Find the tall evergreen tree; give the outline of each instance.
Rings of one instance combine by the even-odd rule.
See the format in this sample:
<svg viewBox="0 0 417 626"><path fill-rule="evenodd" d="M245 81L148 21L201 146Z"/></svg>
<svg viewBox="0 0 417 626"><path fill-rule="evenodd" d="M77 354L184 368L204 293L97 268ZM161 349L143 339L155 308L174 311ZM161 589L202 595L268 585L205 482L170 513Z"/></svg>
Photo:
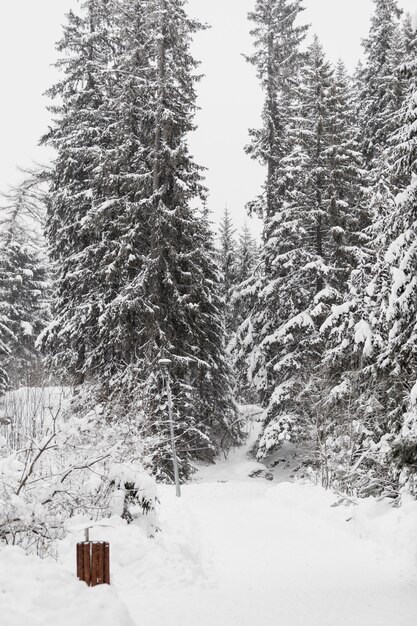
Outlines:
<svg viewBox="0 0 417 626"><path fill-rule="evenodd" d="M189 476L192 457L211 460L221 445L229 446L238 435L225 352L222 303L220 299L220 280L207 220L192 209L191 202L204 197L201 172L189 153L186 136L194 129L196 63L190 52L191 38L201 25L186 16L183 0L108 1L91 0L84 5L84 18L70 17L70 26L66 29L62 49L73 53L59 63L66 68L66 78L50 94L61 96L64 105L56 110L60 117L47 139L58 151L53 178L48 232L59 268L57 317L44 341L79 383L85 380L96 384L112 415L131 412L138 418L144 439L145 461L160 478L173 477L166 405L158 363L160 358L171 358L177 442L182 473Z"/></svg>
<svg viewBox="0 0 417 626"><path fill-rule="evenodd" d="M385 443L389 445L392 451L388 461L394 459L391 469L395 480L400 482L400 486L407 483L411 492L417 495L417 475L416 471L417 453L417 364L415 356L417 341L416 310L417 226L416 218L417 196L417 131L417 33L408 41L410 59L402 69L408 83L408 94L401 111L401 126L394 138L393 156L397 176L409 179L408 187L397 196L395 208L388 224L387 241L389 245L384 258L388 270L383 276L384 284L377 302L377 328L382 335L383 341L376 366L380 402L384 404L385 418Z"/></svg>
<svg viewBox="0 0 417 626"><path fill-rule="evenodd" d="M407 87L405 72L398 72L398 29L388 18L398 14L388 2L385 8L378 5L368 42L368 58L377 58L376 52L385 50L387 62L377 83L385 92L385 105L374 118L374 123L383 125L375 136L372 159L369 163L372 186L369 209L373 222L369 230L370 243L362 248L365 253L360 265L351 275L348 293L342 306L335 307L325 325L326 331L330 330L330 347L324 359L328 366L329 388L327 408L331 413L333 421L327 442L328 456L331 460L338 486L358 492L362 495L381 493L395 496L398 491L398 481L390 465L388 453L403 421L407 391L411 383L412 360L399 358L399 344L404 349L403 336L395 348L394 338L401 326L407 334L407 306L399 297L403 291L402 278L407 282L405 275L397 266L401 259L400 243L409 223L401 194L396 201L395 195L411 174L398 155L407 153L411 146L401 138L409 131L392 134L402 117L405 130L409 104L397 111ZM409 32L401 44L410 52L412 38ZM392 38L390 46L386 37L389 30ZM390 163L398 163L393 169ZM385 115L387 124L382 123Z"/></svg>
<svg viewBox="0 0 417 626"><path fill-rule="evenodd" d="M402 82L396 71L401 62L402 40L399 20L401 13L396 0L374 0L375 7L368 36L363 42L365 57L365 62L362 69L361 78L362 87L360 95L360 107L359 111L361 126L361 135L363 142L363 150L368 166L372 169L380 169L381 165L379 161L388 145L389 138L397 127L399 110L403 97Z"/></svg>
<svg viewBox="0 0 417 626"><path fill-rule="evenodd" d="M256 300L254 286L259 277L260 267L260 251L257 243L246 223L239 234L236 258L236 283L231 298L231 307L233 319L233 330L228 348L232 355L236 375L237 393L242 402L254 403L258 401L256 390L248 377L247 354L246 345L240 344L241 340L245 341L250 337L251 319L252 313L257 303Z"/></svg>
<svg viewBox="0 0 417 626"><path fill-rule="evenodd" d="M336 66L335 74L331 90L329 141L329 147L327 151L330 201L329 206L329 218L331 226L328 256L331 258L336 270L334 286L340 292L344 292L352 269L362 264L366 256L369 242L365 231L370 224L369 197L367 190L369 178L365 172L364 161L360 148L359 129L355 114L355 101L352 95L352 82L342 61L339 61Z"/></svg>
<svg viewBox="0 0 417 626"><path fill-rule="evenodd" d="M14 387L35 383L40 363L39 354L35 346L37 338L48 322L48 268L45 245L42 235L44 216L44 208L36 174L31 174L17 187L12 189L4 198L3 204L0 208L0 316L1 322L0 345L0 390L3 391L8 384Z"/></svg>
<svg viewBox="0 0 417 626"><path fill-rule="evenodd" d="M230 213L227 206L224 211L222 220L220 226L220 237L219 262L223 277L222 282L222 291L226 309L226 331L229 336L233 329L234 325L234 317L231 305L231 299L233 291L236 285L237 277L237 247L235 237L235 232Z"/></svg>
<svg viewBox="0 0 417 626"><path fill-rule="evenodd" d="M409 64L413 62L414 58L415 50L415 29L414 24L413 17L410 13L406 13L404 17L402 25L402 29L404 44L405 59L404 62L408 68Z"/></svg>
<svg viewBox="0 0 417 626"><path fill-rule="evenodd" d="M143 427L149 453L149 462L158 472L171 474L171 465L164 405L161 394L157 359L168 356L173 362L171 374L174 382L176 429L183 473L188 476L190 457L212 459L222 439L229 445L234 436L229 425L236 419L224 351L223 314L219 291L219 274L213 258L212 242L206 224L190 206L191 200L205 196L201 181L201 169L194 162L188 151L187 134L194 129L192 118L195 110L195 70L197 65L190 53L191 37L201 26L185 16L183 0L159 0L148 4L146 11L148 26L153 29L156 44L153 53L155 72L147 84L148 105L145 113L151 120L151 146L148 178L152 183L149 196L142 199L148 207L149 246L141 269L123 288L108 310L116 309L118 315L135 309L140 319L140 332L134 349L138 357L133 363L132 383L140 389L146 418Z"/></svg>
<svg viewBox="0 0 417 626"><path fill-rule="evenodd" d="M286 154L281 160L281 186L275 188L274 199L277 207L272 219L267 220L264 254L265 272L259 294L259 311L253 317L250 333L253 338L250 362L255 381L267 410L265 429L259 445L259 455L267 455L286 439L296 440L311 435L317 427L316 414L318 368L323 355L324 339L319 330L331 307L343 300L348 276L361 260L362 231L367 222L362 189L363 177L360 151L357 144L349 81L340 63L335 76L316 37L309 49L298 91L293 96L293 115L290 119L291 139L286 145Z"/></svg>
<svg viewBox="0 0 417 626"><path fill-rule="evenodd" d="M44 143L54 148L57 154L51 174L47 229L52 259L58 268L54 299L53 322L43 337L43 347L53 355L53 363L78 383L83 382L89 373L105 367L105 357L99 349L99 320L112 293L111 276L106 280L106 271L102 272L108 247L111 243L105 229L106 217L112 210L112 203L107 196L104 170L106 134L111 121L108 117L107 85L112 48L109 29L111 19L110 6L106 0L85 0L81 17L70 12L58 50L62 56L56 65L64 76L47 94L59 102L49 108L54 115L54 125L43 139Z"/></svg>
<svg viewBox="0 0 417 626"><path fill-rule="evenodd" d="M241 284L251 278L251 277L256 266L259 262L259 251L257 242L246 222L239 233L236 255L236 279L238 284Z"/></svg>
<svg viewBox="0 0 417 626"><path fill-rule="evenodd" d="M265 432L260 443L260 454L268 454L285 439L298 440L309 433L309 407L303 394L308 386L312 371L319 360L322 348L320 336L317 331L325 311L334 299L335 266L332 262L328 239L332 231L330 218L331 194L328 160L331 143L331 116L333 73L316 38L309 49L303 72L304 79L300 87L296 142L286 158L291 163L293 186L288 188L283 198L282 209L275 214L273 235L268 242L268 247L275 256L273 264L275 275L272 285L279 298L279 306L273 325L263 339L261 345L270 387L268 394L268 406ZM267 284L265 290L267 294L272 286Z"/></svg>
<svg viewBox="0 0 417 626"><path fill-rule="evenodd" d="M296 23L303 10L301 1L277 0L259 0L249 18L255 24L252 33L255 44L255 53L248 59L255 67L265 95L263 126L260 130L251 131L251 142L247 149L249 154L268 167L264 195L250 206L264 219L264 243L262 255L262 274L256 277L246 294L254 304L250 317L243 323L236 339L238 361L247 360L249 382L257 388L264 406L268 406L276 384L277 375L274 371L274 355L267 348L268 337L281 326L282 302L278 284L282 279L281 272L282 264L278 267L276 262L279 258L283 261L283 249L277 250L277 242L284 247L287 233L282 232L283 238L277 238L277 232L281 227L279 221L288 196L292 193L294 186L293 176L297 167L288 156L295 143L295 110L298 94L298 81L303 58L301 47L307 28ZM290 229L297 230L297 225L288 223Z"/></svg>
<svg viewBox="0 0 417 626"><path fill-rule="evenodd" d="M267 166L267 177L264 196L251 204L250 208L266 219L273 218L276 208L276 193L282 173L278 166L282 158L286 156L288 144L291 140L291 126L290 122L296 89L295 84L299 75L302 58L300 47L306 35L308 27L297 23L300 15L304 10L301 0L257 0L254 11L249 14L249 19L254 25L251 34L254 39L255 52L246 59L255 66L265 97L263 112L263 125L261 129L250 130L251 141L247 148L247 153Z"/></svg>

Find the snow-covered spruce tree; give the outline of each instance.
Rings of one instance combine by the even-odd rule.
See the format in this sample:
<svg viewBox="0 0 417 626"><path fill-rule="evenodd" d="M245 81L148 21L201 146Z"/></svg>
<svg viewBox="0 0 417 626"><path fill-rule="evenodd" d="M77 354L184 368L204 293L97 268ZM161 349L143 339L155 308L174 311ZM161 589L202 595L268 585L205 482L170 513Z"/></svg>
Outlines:
<svg viewBox="0 0 417 626"><path fill-rule="evenodd" d="M298 115L294 145L286 158L293 168L292 178L293 188L288 187L283 197L282 209L275 214L272 235L267 244L274 257L274 282L266 287L267 292L273 286L279 299L278 313L274 324L262 340L261 348L271 383L264 434L260 440L259 454L268 454L284 440L296 441L304 437L311 437L314 424L310 384L312 373L320 361L323 348L323 342L318 330L330 305L338 298L341 279L340 251L343 246L344 233L342 228L346 207L338 196L336 184L339 175L331 170L336 142L334 83L333 72L316 37L309 49L300 86Z"/></svg>
<svg viewBox="0 0 417 626"><path fill-rule="evenodd" d="M334 287L343 292L352 268L356 268L364 262L369 241L366 231L371 222L368 191L369 178L364 169L364 163L359 142L359 130L355 116L355 104L352 95L352 82L342 61L338 61L330 93L330 111L329 144L326 154L328 160L330 205L329 210L330 238L328 255L331 259L335 270Z"/></svg>
<svg viewBox="0 0 417 626"><path fill-rule="evenodd" d="M334 474L330 478L339 488L363 496L382 494L393 495L396 488L389 471L386 455L381 452L387 450L386 439L389 434L392 422L389 416L392 409L397 410L401 404L393 393L387 395L384 377L378 365L389 331L386 315L389 300L391 273L386 252L392 240L391 228L395 219L394 200L390 187L380 188L377 194L373 189L373 199L380 200L382 207L386 198L392 198L389 207L391 211L391 222L385 214L368 229L369 244L363 248L363 258L358 268L352 272L348 285L348 292L342 305L334 307L322 330L328 338L328 348L324 361L324 370L329 372L329 388L328 401L324 400L333 420L327 443L328 458L334 469Z"/></svg>
<svg viewBox="0 0 417 626"><path fill-rule="evenodd" d="M221 225L220 238L220 265L222 269L224 290L226 331L229 353L231 354L235 372L236 392L242 403L256 401L256 393L248 380L245 350L238 344L242 333L238 331L243 323L248 320L253 308L253 283L256 279L255 273L256 267L259 263L257 245L247 225L243 227L236 242L233 226L228 211L226 211Z"/></svg>
<svg viewBox="0 0 417 626"><path fill-rule="evenodd" d="M409 185L396 199L396 206L389 223L387 237L389 245L384 258L389 270L384 276L385 280L383 295L388 291L387 298L378 298L378 329L383 335L382 349L377 359L377 373L379 400L384 407L385 419L385 431L382 442L385 446L384 452L388 452L386 462L394 460L389 468L398 488L407 483L410 491L417 496L416 466L417 462L417 367L416 355L417 335L416 317L417 225L416 217L417 199L417 64L416 60L417 46L417 33L409 45L414 51L412 58L402 69L409 85L408 94L401 113L401 126L394 138L395 146L393 153L396 171L399 177L409 177Z"/></svg>
<svg viewBox="0 0 417 626"><path fill-rule="evenodd" d="M356 342L358 329L363 322L363 301L367 295L361 289L365 289L373 260L367 229L371 222L367 189L368 180L359 146L358 132L350 80L342 63L338 62L331 92L331 110L327 170L329 178L329 209L327 218L330 236L326 244L326 259L330 270L325 278L333 289L334 302L330 315L321 328L324 351L320 365L315 371L309 391L315 399L316 432L324 481L326 485L340 479L340 471L334 473L334 468L341 469L346 458L354 459L354 455L350 456L352 437L344 438L348 452L342 444L343 437L350 429L353 404L352 386L357 388L358 346Z"/></svg>
<svg viewBox="0 0 417 626"><path fill-rule="evenodd" d="M299 91L296 96L297 116L293 125L293 141L287 144L287 154L281 161L282 172L286 172L286 184L277 189L275 198L281 203L269 225L264 248L265 270L265 285L260 291L261 310L251 327L254 346L251 363L267 414L264 433L260 441L259 455L271 453L285 439L297 440L314 435L321 427L316 418L318 389L314 383L324 348L324 337L318 332L332 305L343 300L347 279L360 258L360 231L364 224L361 190L361 162L352 121L353 116L347 80L343 68L339 66L336 79L316 38L308 52ZM268 264L274 271L268 275Z"/></svg>
<svg viewBox="0 0 417 626"><path fill-rule="evenodd" d="M282 157L286 155L288 143L290 139L290 121L302 56L300 48L309 27L299 25L297 21L304 8L301 0L257 0L254 11L249 14L248 18L254 24L251 34L254 39L255 52L247 58L248 62L254 65L265 96L262 119L264 125L259 129L250 129L251 140L246 150L249 155L268 167L264 195L249 205L249 208L265 219L274 215L276 204L276 191L280 176L278 165Z"/></svg>
<svg viewBox="0 0 417 626"><path fill-rule="evenodd" d="M0 391L4 391L7 384L14 387L36 383L40 368L40 357L35 345L37 337L44 328L48 320L48 267L45 244L42 235L45 208L43 204L37 175L30 172L26 179L17 187L4 196L0 213Z"/></svg>
<svg viewBox="0 0 417 626"><path fill-rule="evenodd" d="M109 232L115 212L109 202L104 166L110 123L108 112L109 71L113 50L110 30L111 14L107 0L87 0L82 4L83 11L79 17L70 11L63 37L57 46L61 56L56 65L63 77L47 94L58 102L49 108L54 116L54 124L42 141L56 150L56 156L50 176L50 185L46 231L52 258L56 265L57 272L53 302L53 321L42 337L42 348L52 356L53 365L77 384L105 369L110 355L100 350L99 320L113 294L112 278L106 279L106 264L110 265L108 254L113 244L114 234Z"/></svg>
<svg viewBox="0 0 417 626"><path fill-rule="evenodd" d="M404 286L401 282L402 271L399 267L404 250L399 244L411 223L404 205L404 194L395 199L396 192L404 180L410 180L413 168L405 165L404 157L411 146L404 137L409 138L410 104L409 99L396 119L403 119L403 131L385 139L386 146L374 146L379 157L373 161L372 179L379 168L381 174L371 193L370 212L374 220L368 234L372 243L359 268L352 273L349 292L344 305L334 308L325 325L326 330L330 330L330 348L326 355L333 387L328 396L327 407L333 418L333 430L326 440L327 454L333 474L330 478L340 487L363 495L376 494L396 495L398 491L398 473L392 471L389 454L403 421L408 418L406 397L412 386L412 358L408 353L405 358L399 357L399 352L403 352L407 343L399 328L407 334L407 305L399 304ZM401 80L403 92L413 71L409 65L407 71L403 70L394 80ZM408 35L407 58L412 58L412 37ZM392 173L386 165L396 161L397 165Z"/></svg>
<svg viewBox="0 0 417 626"><path fill-rule="evenodd" d="M330 329L329 346L324 362L324 371L328 367L331 388L324 408L332 417L332 427L325 435L327 468L330 472L329 480L341 488L364 495L385 493L391 495L395 494L397 487L387 459L388 441L392 439L397 416L402 412L401 392L396 394L394 378L380 366L391 330L387 318L390 296L391 270L386 252L396 235L398 218L394 197L410 175L400 168L392 169L392 134L399 122L401 105L407 86L406 80L397 67L412 43L401 33L398 24L399 13L394 3L377 3L369 38L365 41L366 65L359 73L359 120L364 138L364 150L367 161L371 190L368 211L372 224L367 234L371 242L362 248L364 254L358 269L354 270L349 281L349 290L343 305L335 308L323 328L327 333Z"/></svg>
<svg viewBox="0 0 417 626"><path fill-rule="evenodd" d="M110 415L135 414L145 439L145 462L162 480L173 476L166 403L158 362L161 357L171 358L177 441L182 474L189 476L192 457L211 460L221 445L230 446L237 432L224 347L223 312L220 297L220 279L207 223L190 205L204 196L200 170L188 153L187 136L194 126L196 63L190 53L191 36L200 26L185 16L183 0L154 0L111 3L100 1L85 3L85 18L71 16L62 47L74 53L59 63L66 68L66 79L51 92L62 96L65 106L56 109L60 116L48 139L58 150L52 188L49 233L60 269L56 320L45 337L45 343L77 381L95 383Z"/></svg>
<svg viewBox="0 0 417 626"><path fill-rule="evenodd" d="M210 437L219 450L226 451L241 440L240 423L233 397L233 390L235 386L235 376L231 369L230 356L226 350L226 344L227 336L224 329L223 321L225 317L225 305L219 292L219 283L221 287L221 273L217 264L213 262L216 251L212 228L207 211L203 210L200 220L198 242L199 242L200 266L203 271L203 281L199 288L201 295L196 294L196 300L201 302L201 327L198 332L199 336L200 357L205 364L197 372L197 393L195 399L196 406L199 411L202 422L208 424Z"/></svg>
<svg viewBox="0 0 417 626"><path fill-rule="evenodd" d="M263 336L260 343L261 365L266 373L264 403L268 409L265 428L259 447L259 455L268 455L285 440L298 440L308 433L308 409L305 400L301 401L300 394L306 387L321 349L317 332L315 314L322 314L322 304L315 297L326 292L328 267L324 259L324 243L328 214L328 174L326 169L329 132L330 90L332 82L332 72L317 41L310 48L303 70L303 78L298 95L297 119L293 128L293 142L287 146L288 152L282 160L287 181L278 197L280 204L272 219L268 220L268 236L265 246L266 282L263 292L270 301L262 330ZM271 316L271 293L274 297L275 311ZM273 269L273 273L267 270L268 266Z"/></svg>
<svg viewBox="0 0 417 626"><path fill-rule="evenodd" d="M258 245L254 237L246 223L245 223L239 234L236 251L235 276L235 283L231 292L231 304L233 319L233 331L235 332L248 317L251 311L251 305L250 298L245 297L244 292L250 287L259 268L260 256Z"/></svg>
<svg viewBox="0 0 417 626"><path fill-rule="evenodd" d="M256 388L264 406L268 406L277 382L277 375L274 371L274 356L266 347L265 340L282 325L281 298L279 283L283 280L282 265L277 266L276 261L284 252L287 233L282 232L283 238L277 238L277 219L285 203L284 195L294 188L294 175L298 168L288 156L295 145L294 132L294 110L298 94L298 85L303 55L300 50L307 28L296 23L303 10L301 1L275 0L259 0L249 18L255 24L251 32L254 38L255 52L248 60L254 65L265 95L262 129L250 131L251 142L247 149L248 153L267 167L267 176L263 195L250 205L250 209L257 212L264 222L262 260L262 270L244 290L245 296L252 303L250 316L242 324L235 338L234 359L241 364L245 361L248 372L248 382ZM298 224L293 221L293 232L298 231ZM291 299L287 304L291 306Z"/></svg>
<svg viewBox="0 0 417 626"><path fill-rule="evenodd" d="M387 231L395 205L395 195L407 185L408 181L399 170L392 167L392 137L398 128L400 121L400 112L405 96L407 85L403 75L399 70L407 57L409 44L406 26L401 28L400 18L402 13L398 6L397 0L374 0L375 8L368 36L363 42L365 61L357 75L357 109L362 147L366 167L369 173L369 185L370 191L369 208L373 223L371 237L374 242L374 266L372 270L372 280L375 285L380 283L386 271L383 255L387 245Z"/></svg>
<svg viewBox="0 0 417 626"><path fill-rule="evenodd" d="M191 207L191 202L204 196L200 170L188 152L187 135L194 127L196 69L197 65L190 52L191 37L201 26L186 16L183 0L155 0L145 5L149 26L155 34L154 58L156 71L147 87L150 103L154 97L152 125L152 147L150 169L152 184L151 194L145 199L149 207L149 247L141 270L124 288L115 302L116 306L136 308L140 321L134 354L138 355L132 371L134 387L138 384L146 417L143 427L148 453L148 464L163 478L172 475L165 402L157 359L168 356L172 361L171 374L173 382L177 443L183 476L189 476L191 458L212 459L222 441L228 446L234 437L231 423L235 421L235 410L232 400L224 349L223 313L220 297L220 278L206 221Z"/></svg>
<svg viewBox="0 0 417 626"><path fill-rule="evenodd" d="M155 84L155 44L149 36L153 25L150 2L130 1L111 2L110 27L107 31L107 43L112 52L106 55L110 62L104 72L102 103L98 111L99 120L103 127L98 136L102 140L98 182L100 196L93 203L92 208L83 219L83 226L86 232L98 230L102 235L100 243L92 242L92 246L100 253L94 269L94 276L101 285L97 293L102 300L94 325L96 343L91 355L97 363L92 367L91 358L86 364L86 371L90 380L95 367L100 374L99 392L107 403L115 396L119 405L121 397L125 398L127 408L131 403L130 391L126 387L129 376L123 374L136 364L138 347L138 336L143 323L136 302L122 299L121 294L143 269L150 248L153 180L154 121L155 117L156 95L152 90ZM104 288L105 294L100 297L100 288ZM97 294L91 293L91 302Z"/></svg>
<svg viewBox="0 0 417 626"><path fill-rule="evenodd" d="M259 253L258 244L254 236L246 223L241 229L238 236L236 259L236 278L238 283L240 284L246 281L251 277L256 266L259 261Z"/></svg>
<svg viewBox="0 0 417 626"><path fill-rule="evenodd" d="M236 256L236 284L231 295L231 304L233 315L233 332L229 342L228 349L232 356L237 384L237 395L242 402L254 403L258 401L257 393L253 385L249 382L246 344L240 345L241 340L247 341L250 337L251 318L252 312L256 304L256 288L254 291L254 285L259 278L260 264L260 249L246 222L239 234Z"/></svg>
<svg viewBox="0 0 417 626"><path fill-rule="evenodd" d="M234 316L230 300L237 281L237 269L236 265L237 261L237 246L235 238L235 231L229 209L226 205L220 226L219 264L223 275L222 282L222 294L225 302L226 312L225 319L226 331L229 337L231 333L236 327L234 323Z"/></svg>
<svg viewBox="0 0 417 626"><path fill-rule="evenodd" d="M396 70L402 61L403 41L399 20L401 13L396 0L374 0L375 7L368 36L363 42L365 58L360 77L361 83L359 106L359 116L363 151L369 168L378 170L381 166L380 159L387 146L390 135L396 130L398 123L398 114L403 100L403 85L400 77Z"/></svg>
<svg viewBox="0 0 417 626"><path fill-rule="evenodd" d="M372 282L382 288L381 281L385 272L384 252L389 244L387 230L395 205L395 195L408 184L392 166L392 137L398 128L401 108L407 87L405 77L399 70L408 54L409 44L406 25L401 29L400 19L401 13L396 0L374 0L375 8L368 36L363 42L365 59L356 72L355 89L356 106L362 150L368 175L369 200L368 209L372 224L369 237L373 240Z"/></svg>
<svg viewBox="0 0 417 626"><path fill-rule="evenodd" d="M404 45L404 50L405 56L404 63L408 65L408 64L413 62L415 53L415 33L414 18L410 13L406 13L404 17L402 25L402 29Z"/></svg>

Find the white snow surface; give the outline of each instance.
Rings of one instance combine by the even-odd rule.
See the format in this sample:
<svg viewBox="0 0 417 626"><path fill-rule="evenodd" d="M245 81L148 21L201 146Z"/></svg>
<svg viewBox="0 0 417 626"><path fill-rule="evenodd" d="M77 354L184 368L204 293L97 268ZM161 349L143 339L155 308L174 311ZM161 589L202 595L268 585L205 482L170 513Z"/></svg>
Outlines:
<svg viewBox="0 0 417 626"><path fill-rule="evenodd" d="M48 626L53 622L65 626L92 624L119 626L270 626L275 623L286 626L415 626L417 613L417 502L405 498L402 508L394 508L387 502L369 499L339 507L340 497L309 482L289 482L298 459L296 448L287 445L268 467L246 456L259 433L259 408L246 409L249 436L247 444L212 466L200 466L194 483L182 486L182 499L176 498L173 486L159 486L160 509L158 513L160 532L150 539L142 528L113 516L105 526L92 529L90 538L110 541L112 586L90 589L75 580L75 543L82 539L82 520L72 520L69 534L59 547L59 564L41 562L35 557L26 557L18 548L8 548L0 554L7 567L0 566L0 622L2 626ZM90 620L83 622L83 610ZM249 416L258 414L253 422Z"/></svg>
<svg viewBox="0 0 417 626"><path fill-rule="evenodd" d="M79 581L63 567L51 561L42 560L35 556L27 556L24 551L17 547L7 547L0 551L0 622L2 626L91 626L96 624L102 626L134 626L126 608L118 598L115 589L107 585L103 585L90 589L83 583Z"/></svg>

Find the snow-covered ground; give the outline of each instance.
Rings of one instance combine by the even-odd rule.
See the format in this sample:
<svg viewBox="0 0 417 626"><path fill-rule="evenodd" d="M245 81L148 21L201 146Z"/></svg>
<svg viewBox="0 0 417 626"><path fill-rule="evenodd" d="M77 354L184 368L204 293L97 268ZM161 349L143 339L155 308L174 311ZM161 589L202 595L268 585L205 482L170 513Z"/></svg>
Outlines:
<svg viewBox="0 0 417 626"><path fill-rule="evenodd" d="M140 583L146 576L146 559L142 566L139 560L128 567L130 574L114 581L136 624L186 626L221 624L225 626L267 626L274 622L290 626L415 626L417 614L415 544L413 565L404 554L398 555L388 546L369 536L373 526L369 519L363 527L361 520L346 522L347 512L331 508L332 498L315 487L283 484L272 488L256 483L230 482L194 485L186 488L181 503L163 489L162 503L166 510L165 523L174 537L176 529L179 540L175 547L179 568L161 568L158 579L153 572L151 585ZM185 517L189 520L186 529L182 524ZM189 554L185 536L190 539ZM389 520L389 527L396 526Z"/></svg>
<svg viewBox="0 0 417 626"><path fill-rule="evenodd" d="M16 547L7 547L0 551L0 625L5 626L134 626L126 608L118 597L114 588L104 585L90 589L85 584L78 581L66 569L52 561L42 560L35 556L27 556L24 551Z"/></svg>
<svg viewBox="0 0 417 626"><path fill-rule="evenodd" d="M247 460L246 454L257 435L257 425L249 422L250 436L247 445L210 467L201 467L194 483L182 487L182 499L176 499L173 487L160 487L159 533L152 539L147 538L143 529L112 517L108 527L93 529L91 538L110 540L112 588L90 590L72 578L75 567L75 543L83 538L81 531L71 532L60 545L58 565L40 562L34 557L24 557L16 548L3 552L9 575L0 576L0 587L7 592L0 595L1 626L49 625L56 622L67 626L84 624L75 606L81 606L86 615L97 614L89 623L119 626L214 626L268 626L275 623L286 626L415 626L417 619L417 502L409 501L400 510L370 499L351 506L334 506L339 498L310 483L290 483L292 449L284 451L282 460L272 472L253 460ZM21 602L27 588L29 601ZM132 623L124 612L123 604L130 615ZM18 608L13 609L13 597Z"/></svg>

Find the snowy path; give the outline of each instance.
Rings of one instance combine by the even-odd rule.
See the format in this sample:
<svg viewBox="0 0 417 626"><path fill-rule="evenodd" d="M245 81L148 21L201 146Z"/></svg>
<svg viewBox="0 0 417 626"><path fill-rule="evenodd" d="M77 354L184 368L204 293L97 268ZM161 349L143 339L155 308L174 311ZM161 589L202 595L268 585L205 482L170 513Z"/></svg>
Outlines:
<svg viewBox="0 0 417 626"><path fill-rule="evenodd" d="M109 540L111 557L111 586L103 585L90 589L75 577L75 544L85 538L81 526L71 519L66 537L56 545L58 561L30 556L14 545L0 550L0 626L83 626L94 624L109 626L414 626L417 622L417 502L404 500L402 508L393 508L389 502L378 502L370 498L350 506L336 506L337 496L307 482L289 482L303 452L288 446L273 458L268 468L247 458L247 451L256 438L258 425L248 421L251 436L247 444L213 466L200 468L195 483L182 487L183 498L176 498L173 486L160 486L158 490L161 503L158 520L161 530L151 540L145 530L145 518L130 526L117 515L90 530L91 540Z"/></svg>
<svg viewBox="0 0 417 626"><path fill-rule="evenodd" d="M368 537L346 520L352 509L330 507L335 497L313 486L284 483L276 485L264 481L245 478L254 463L244 460L245 450L240 450L228 461L202 471L199 478L204 482L183 487L183 499L177 500L170 489L161 489L162 526L169 534L169 541L177 563L169 562L158 575L146 576L146 563L142 569L142 576L136 577L137 565L128 566L114 579L120 597L126 603L135 624L143 626L268 626L273 623L282 626L414 626L417 622L417 562L412 566L392 550Z"/></svg>
<svg viewBox="0 0 417 626"><path fill-rule="evenodd" d="M226 626L266 626L272 623L291 626L415 626L417 617L417 581L407 576L399 562L382 554L372 544L352 536L342 528L329 526L320 519L267 497L264 487L256 483L225 484L192 486L184 490L184 501L180 504L167 496L163 499L172 511L178 506L189 509L194 516L194 530L199 533L203 554L203 566L207 571L207 580L198 577L193 581L162 580L154 589L121 591L121 597L127 604L135 623L150 626L207 626L215 624Z"/></svg>

